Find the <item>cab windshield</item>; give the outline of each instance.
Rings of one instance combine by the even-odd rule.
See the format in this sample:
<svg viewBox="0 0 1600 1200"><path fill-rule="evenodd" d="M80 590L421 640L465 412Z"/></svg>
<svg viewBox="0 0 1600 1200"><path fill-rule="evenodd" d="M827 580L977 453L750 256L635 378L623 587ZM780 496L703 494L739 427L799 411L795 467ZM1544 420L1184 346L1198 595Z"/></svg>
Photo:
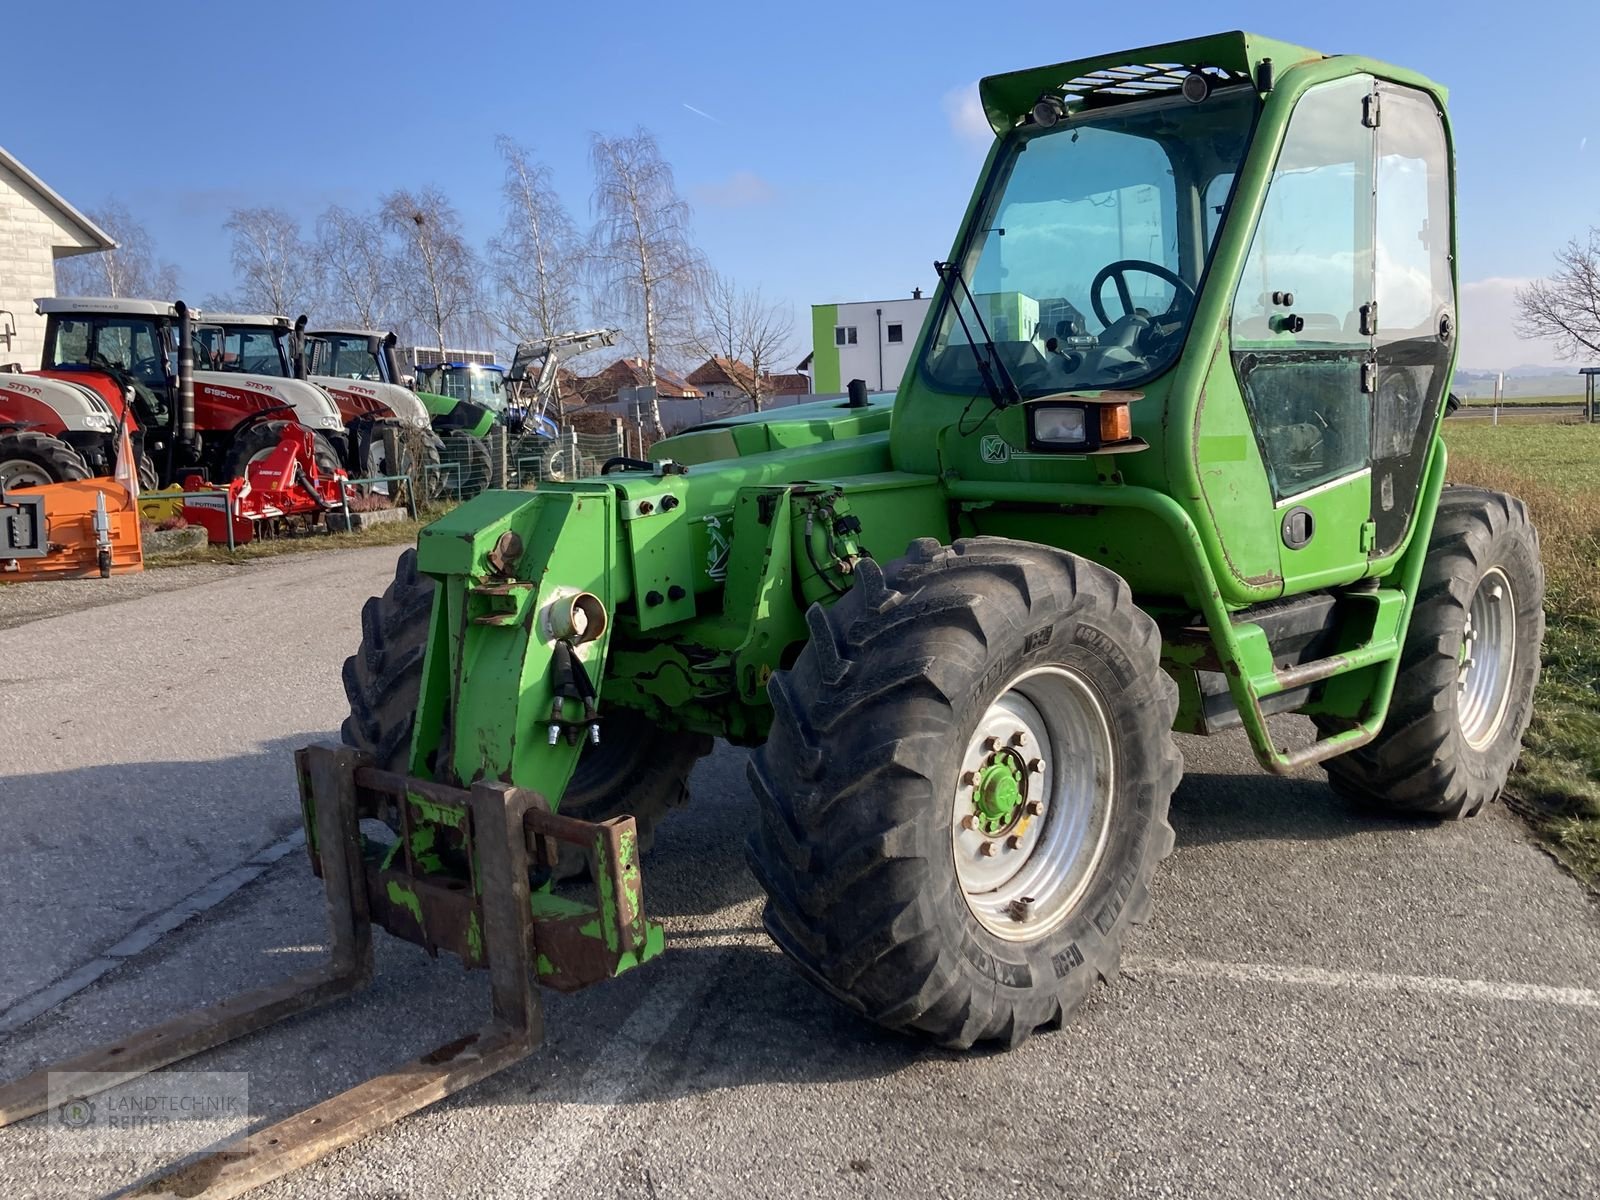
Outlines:
<svg viewBox="0 0 1600 1200"><path fill-rule="evenodd" d="M197 369L288 378L292 375L287 351L283 344L286 334L272 328L236 326L196 326L194 341Z"/></svg>
<svg viewBox="0 0 1600 1200"><path fill-rule="evenodd" d="M327 334L311 342L312 363L310 368L313 374L356 380L383 382L381 366L368 337L356 335Z"/></svg>
<svg viewBox="0 0 1600 1200"><path fill-rule="evenodd" d="M506 402L503 376L501 370L476 366L435 366L418 368L418 390L476 403L495 411L503 410Z"/></svg>
<svg viewBox="0 0 1600 1200"><path fill-rule="evenodd" d="M958 266L972 293L971 302L959 284L945 287L942 312L924 352L923 373L929 384L947 392L978 392L985 387L968 337L981 343L986 326L1000 359L1023 398L1070 390L1132 386L1157 376L1175 361L1184 340L1196 295L1233 183L1249 142L1256 106L1253 88L1223 88L1198 104L1176 97L1130 103L1066 118L1049 129L1031 126L1010 136Z"/></svg>

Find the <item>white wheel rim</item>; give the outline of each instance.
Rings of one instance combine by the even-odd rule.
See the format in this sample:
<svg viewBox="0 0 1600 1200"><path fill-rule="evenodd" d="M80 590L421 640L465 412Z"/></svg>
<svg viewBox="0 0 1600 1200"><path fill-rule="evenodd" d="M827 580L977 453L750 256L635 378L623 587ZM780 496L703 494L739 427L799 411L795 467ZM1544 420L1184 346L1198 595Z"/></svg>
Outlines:
<svg viewBox="0 0 1600 1200"><path fill-rule="evenodd" d="M1516 659L1516 618L1514 594L1510 580L1500 568L1494 567L1481 578L1469 604L1459 660L1457 683L1457 717L1463 737L1473 749L1482 750L1495 739L1503 725L1509 702Z"/></svg>
<svg viewBox="0 0 1600 1200"><path fill-rule="evenodd" d="M1059 927L1077 907L1092 879L1108 840L1115 783L1113 737L1104 705L1088 680L1063 666L1047 666L1021 673L982 715L962 757L955 786L950 830L957 877L970 912L990 933L1009 941L1034 941ZM998 814L996 796L1011 790L995 786L1003 771L1012 777L1019 802Z"/></svg>
<svg viewBox="0 0 1600 1200"><path fill-rule="evenodd" d="M54 482L52 476L36 463L25 459L0 461L0 479L4 480L6 486L16 488L47 485Z"/></svg>

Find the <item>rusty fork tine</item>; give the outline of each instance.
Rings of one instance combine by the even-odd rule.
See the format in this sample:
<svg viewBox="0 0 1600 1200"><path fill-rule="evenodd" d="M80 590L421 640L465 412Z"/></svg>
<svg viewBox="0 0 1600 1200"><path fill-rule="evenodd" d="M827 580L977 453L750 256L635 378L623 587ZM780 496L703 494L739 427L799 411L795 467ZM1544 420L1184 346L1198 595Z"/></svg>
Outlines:
<svg viewBox="0 0 1600 1200"><path fill-rule="evenodd" d="M50 1075L79 1075L79 1080L58 1089L57 1100L79 1099L216 1047L287 1018L350 995L367 984L373 974L370 917L363 883L355 799L354 770L370 760L365 754L344 746L319 746L297 751L297 768L316 803L316 826L332 939L330 959L326 966L225 1000L52 1065L0 1089L0 1127L35 1115L48 1107Z"/></svg>
<svg viewBox="0 0 1600 1200"><path fill-rule="evenodd" d="M528 885L529 856L523 829L524 814L536 800L535 794L498 783L481 783L472 788L470 804L475 839L479 849L485 941L490 967L493 1019L485 1029L435 1049L403 1067L368 1081L251 1135L241 1148L221 1150L152 1180L122 1195L218 1200L239 1195L319 1159L529 1056L543 1040L540 1004L531 961L533 928Z"/></svg>

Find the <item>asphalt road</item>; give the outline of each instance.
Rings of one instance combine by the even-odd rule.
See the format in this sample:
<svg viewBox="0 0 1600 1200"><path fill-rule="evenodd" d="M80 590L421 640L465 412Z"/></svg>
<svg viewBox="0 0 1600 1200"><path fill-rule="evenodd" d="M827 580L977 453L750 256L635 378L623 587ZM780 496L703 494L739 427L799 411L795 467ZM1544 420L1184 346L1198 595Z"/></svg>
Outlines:
<svg viewBox="0 0 1600 1200"><path fill-rule="evenodd" d="M1182 740L1189 771L1172 804L1179 847L1156 882L1153 922L1135 936L1123 974L1063 1030L1038 1035L1013 1054L950 1055L874 1030L805 984L766 941L740 846L752 819L741 752L722 747L696 771L693 804L666 824L646 865L646 904L668 924L669 954L659 963L577 996L546 999L547 1046L528 1061L260 1192L263 1197L611 1196L1390 1195L1593 1196L1600 1165L1600 910L1502 808L1451 826L1394 825L1361 817L1333 797L1317 772L1282 781L1258 773L1241 739ZM323 939L320 892L299 853L228 876L296 822L288 750L332 732L341 716L337 666L355 641L360 600L386 579L393 549L284 560L0 632L0 796L8 835L0 846L0 1007L12 1010L85 964L108 963L99 978L0 1040L0 1079L310 963ZM487 979L379 934L377 982L358 998L203 1057L205 1070L249 1071L251 1116L269 1122L477 1026L487 1011ZM97 1196L134 1181L158 1163L130 1136L106 1159L64 1152L38 1119L0 1131L0 1175L7 1197ZM106 957L132 930L220 875L238 890L145 949ZM173 633L190 639L186 663L152 647ZM232 615L245 600L260 607L250 624Z"/></svg>

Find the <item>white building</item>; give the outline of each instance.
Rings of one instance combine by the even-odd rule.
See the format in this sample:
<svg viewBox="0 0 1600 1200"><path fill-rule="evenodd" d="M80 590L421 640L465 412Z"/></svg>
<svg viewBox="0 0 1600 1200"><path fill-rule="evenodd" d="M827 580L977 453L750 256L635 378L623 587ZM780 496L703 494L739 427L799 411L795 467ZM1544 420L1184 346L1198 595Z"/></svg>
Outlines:
<svg viewBox="0 0 1600 1200"><path fill-rule="evenodd" d="M18 363L25 369L35 369L41 364L45 319L35 313L34 298L55 296L55 260L73 255L114 249L117 243L0 146L0 365Z"/></svg>
<svg viewBox="0 0 1600 1200"><path fill-rule="evenodd" d="M813 390L819 394L842 393L852 379L863 379L872 391L895 391L910 361L911 353L932 300L917 289L910 298L813 305L813 355L812 362Z"/></svg>

